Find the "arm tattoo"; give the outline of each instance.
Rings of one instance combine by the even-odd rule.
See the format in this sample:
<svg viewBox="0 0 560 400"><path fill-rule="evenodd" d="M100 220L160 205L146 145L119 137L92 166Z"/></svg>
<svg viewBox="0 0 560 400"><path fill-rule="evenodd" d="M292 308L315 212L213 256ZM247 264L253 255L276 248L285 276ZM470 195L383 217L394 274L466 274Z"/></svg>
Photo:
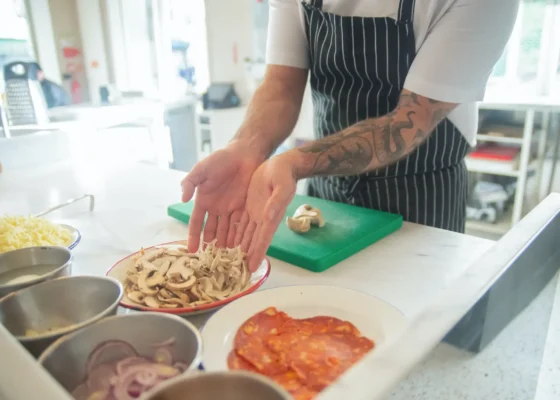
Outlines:
<svg viewBox="0 0 560 400"><path fill-rule="evenodd" d="M311 176L330 175L353 175L369 171L395 163L409 154L424 142L434 129L457 104L440 102L403 90L396 109L383 117L364 120L340 132L310 143L297 149L303 156L304 162L297 174L302 178Z"/></svg>

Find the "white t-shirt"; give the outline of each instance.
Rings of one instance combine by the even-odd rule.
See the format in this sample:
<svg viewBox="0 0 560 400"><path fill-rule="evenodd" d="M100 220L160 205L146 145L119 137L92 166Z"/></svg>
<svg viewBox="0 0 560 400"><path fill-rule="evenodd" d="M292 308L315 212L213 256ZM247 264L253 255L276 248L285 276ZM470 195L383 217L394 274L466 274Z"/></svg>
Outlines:
<svg viewBox="0 0 560 400"><path fill-rule="evenodd" d="M475 145L478 120L477 102L483 99L487 82L494 65L501 56L515 22L519 0L416 0L413 21L417 53L404 83L404 88L421 95L436 100L460 104L448 117L462 133L471 145ZM308 51L303 10L300 0L270 0L270 7L266 63L309 69ZM379 17L397 18L399 0L323 0L323 11L346 16Z"/></svg>

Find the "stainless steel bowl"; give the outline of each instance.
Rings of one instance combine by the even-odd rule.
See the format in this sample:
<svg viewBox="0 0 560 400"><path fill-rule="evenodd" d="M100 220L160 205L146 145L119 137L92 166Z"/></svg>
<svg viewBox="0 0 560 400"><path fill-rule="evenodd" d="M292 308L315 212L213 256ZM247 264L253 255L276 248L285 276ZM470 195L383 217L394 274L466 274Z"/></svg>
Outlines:
<svg viewBox="0 0 560 400"><path fill-rule="evenodd" d="M188 366L186 371L196 370L200 363L202 340L198 331L191 323L179 317L168 314L153 312L143 312L116 316L104 319L79 331L63 337L58 340L45 350L38 360L44 368L65 388L71 393L83 380L85 376L85 366L91 352L102 342L114 340L120 340L125 341L134 347L140 356L152 357L154 352L154 344L161 343L171 338L176 339L171 349L173 360L183 362ZM120 355L116 354L116 360L104 358L103 362L116 361Z"/></svg>
<svg viewBox="0 0 560 400"><path fill-rule="evenodd" d="M271 380L253 373L238 371L201 373L179 377L163 383L145 396L147 400L264 400L291 400L292 398L284 389Z"/></svg>
<svg viewBox="0 0 560 400"><path fill-rule="evenodd" d="M40 283L30 287L12 293L0 300L0 321L22 344L32 354L36 357L53 342L63 335L80 329L110 315L115 315L121 298L123 294L123 286L114 278L90 276L74 276L61 278ZM29 335L29 330L35 331L34 335Z"/></svg>
<svg viewBox="0 0 560 400"><path fill-rule="evenodd" d="M71 273L72 257L71 253L66 247L32 247L20 249L0 254L0 276L5 273L11 272L18 269L22 269L35 266L47 264L59 266L58 268L36 278L19 284L0 285L0 298L10 293L35 284L65 276L69 276Z"/></svg>

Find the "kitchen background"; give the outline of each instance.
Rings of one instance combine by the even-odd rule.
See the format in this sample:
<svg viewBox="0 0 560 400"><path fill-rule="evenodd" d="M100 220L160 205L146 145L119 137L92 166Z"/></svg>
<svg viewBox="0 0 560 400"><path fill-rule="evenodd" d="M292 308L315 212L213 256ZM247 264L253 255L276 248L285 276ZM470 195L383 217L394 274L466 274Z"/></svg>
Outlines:
<svg viewBox="0 0 560 400"><path fill-rule="evenodd" d="M38 61L48 79L62 86L71 98L72 105L48 109L33 92L41 92L33 78L14 78L5 74L0 79L2 127L0 131L0 161L4 170L69 158L81 160L99 159L104 163L142 162L187 171L199 160L228 142L241 122L247 104L263 77L268 17L268 0L0 0L0 72L4 73L5 66L16 61ZM560 3L556 0L524 0L508 47L494 69L481 110L479 144L467 159L471 175L468 233L494 239L502 235L548 193L560 188L556 170L559 143L560 77ZM280 151L312 138L312 107L310 94L307 90L298 125ZM29 105L19 92L7 83L11 79L20 80L33 100ZM306 190L302 181L300 191Z"/></svg>

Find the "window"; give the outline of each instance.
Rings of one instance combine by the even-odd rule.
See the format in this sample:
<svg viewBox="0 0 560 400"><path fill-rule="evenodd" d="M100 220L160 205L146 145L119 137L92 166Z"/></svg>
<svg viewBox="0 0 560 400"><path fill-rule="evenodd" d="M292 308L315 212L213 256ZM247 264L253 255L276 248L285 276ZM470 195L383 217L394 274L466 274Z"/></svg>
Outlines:
<svg viewBox="0 0 560 400"><path fill-rule="evenodd" d="M509 42L502 56L495 66L490 81L491 85L506 84L509 88L514 87L515 91L525 94L554 95L555 90L558 86L560 66L559 60L560 48L560 31L558 27L560 23L560 0L522 0L517 20Z"/></svg>
<svg viewBox="0 0 560 400"><path fill-rule="evenodd" d="M0 0L0 87L3 87L3 66L13 61L29 61L34 60L33 46L31 42L24 4L23 0Z"/></svg>

